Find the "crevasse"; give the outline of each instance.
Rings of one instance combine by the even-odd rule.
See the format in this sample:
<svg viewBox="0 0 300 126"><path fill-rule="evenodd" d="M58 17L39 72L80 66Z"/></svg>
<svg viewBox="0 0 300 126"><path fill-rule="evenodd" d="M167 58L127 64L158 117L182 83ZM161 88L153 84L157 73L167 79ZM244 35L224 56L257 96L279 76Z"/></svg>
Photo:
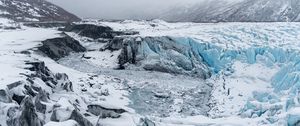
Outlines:
<svg viewBox="0 0 300 126"><path fill-rule="evenodd" d="M203 60L215 74L222 70L230 69L233 62L237 60L248 63L249 64L262 63L265 65L270 67L276 64L280 65L281 67L280 71L273 77L271 83L274 88L274 91L279 91L291 89L291 93L296 94L300 86L300 52L297 50L291 50L278 47L277 48L271 47L267 47L255 46L248 48L238 50L226 49L216 46L212 44L195 40L191 38L172 38L180 44L189 44L193 51L199 54Z"/></svg>

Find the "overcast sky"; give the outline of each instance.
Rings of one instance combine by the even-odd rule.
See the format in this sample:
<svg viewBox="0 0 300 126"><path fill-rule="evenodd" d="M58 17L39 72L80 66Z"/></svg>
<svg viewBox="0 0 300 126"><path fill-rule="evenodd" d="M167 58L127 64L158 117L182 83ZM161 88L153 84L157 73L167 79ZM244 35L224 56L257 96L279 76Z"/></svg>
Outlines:
<svg viewBox="0 0 300 126"><path fill-rule="evenodd" d="M82 18L88 18L111 19L123 19L138 18L143 16L146 17L152 17L172 6L177 6L189 4L201 1L203 0L47 0L49 1L60 6Z"/></svg>

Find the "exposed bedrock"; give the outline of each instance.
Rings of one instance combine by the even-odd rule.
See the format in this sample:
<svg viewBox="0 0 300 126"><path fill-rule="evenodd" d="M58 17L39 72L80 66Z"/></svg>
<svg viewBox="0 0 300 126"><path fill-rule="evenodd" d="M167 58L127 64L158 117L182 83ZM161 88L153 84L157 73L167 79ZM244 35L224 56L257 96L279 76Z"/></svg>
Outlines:
<svg viewBox="0 0 300 126"><path fill-rule="evenodd" d="M60 30L68 32L73 32L77 33L82 36L91 38L96 39L101 38L112 39L116 36L121 35L133 35L138 33L136 32L129 32L131 31L125 32L115 31L109 27L105 26L102 26L90 24L69 24L71 25L67 25L65 28L61 29Z"/></svg>
<svg viewBox="0 0 300 126"><path fill-rule="evenodd" d="M8 116L7 125L10 126L42 126L45 122L40 119L36 113L35 105L33 104L32 99L30 96L26 96L22 101L20 107L21 108L12 108L8 110Z"/></svg>
<svg viewBox="0 0 300 126"><path fill-rule="evenodd" d="M88 105L88 112L89 112L97 116L99 116L99 118L118 118L122 115L119 115L123 113L127 111L123 109L109 108L99 105Z"/></svg>
<svg viewBox="0 0 300 126"><path fill-rule="evenodd" d="M41 87L41 84L43 84L51 88L60 89L68 91L73 91L72 83L68 78L68 76L64 73L54 73L49 70L46 66L44 62L40 61L35 61L37 62L27 62L26 64L30 66L25 69L28 69L34 73L30 75L27 75L28 77L27 81L33 85L33 89L37 91L42 91L43 87ZM35 83L39 83L40 84L35 84Z"/></svg>
<svg viewBox="0 0 300 126"><path fill-rule="evenodd" d="M138 126L156 126L156 124L154 122L147 118L141 118Z"/></svg>
<svg viewBox="0 0 300 126"><path fill-rule="evenodd" d="M0 89L0 102L7 103L13 102L12 101L12 99L8 91L8 89Z"/></svg>
<svg viewBox="0 0 300 126"><path fill-rule="evenodd" d="M63 57L68 55L72 52L83 52L87 50L78 42L78 41L71 37L67 35L65 35L62 37L50 39L48 39L44 41L42 41L42 47L41 45L38 49L42 52L44 53L49 57L55 60L57 60Z"/></svg>
<svg viewBox="0 0 300 126"><path fill-rule="evenodd" d="M7 120L6 122L8 126L41 126L45 124L44 119L46 118L42 115L46 114L47 103L49 107L49 94L52 94L54 90L61 90L72 91L72 84L68 78L69 77L65 74L58 73L54 74L46 67L44 62L38 61L29 61L25 63L28 66L25 68L32 72L29 74L23 74L27 79L22 80L9 84L7 84L6 88L0 89L0 105L7 109L1 111L7 114Z"/></svg>
<svg viewBox="0 0 300 126"><path fill-rule="evenodd" d="M207 65L203 60L202 56L196 50L192 48L190 41L185 41L181 42L171 37L163 36L165 37L147 37L143 38L137 37L116 37L104 47L103 51L107 49L113 51L117 50L121 50L121 55L120 53L119 59L120 69L124 68L129 69L131 65L129 64L134 64L135 67L140 68L151 71L156 71L169 73L190 75L191 76L196 76L205 79L210 77L211 75L210 71Z"/></svg>

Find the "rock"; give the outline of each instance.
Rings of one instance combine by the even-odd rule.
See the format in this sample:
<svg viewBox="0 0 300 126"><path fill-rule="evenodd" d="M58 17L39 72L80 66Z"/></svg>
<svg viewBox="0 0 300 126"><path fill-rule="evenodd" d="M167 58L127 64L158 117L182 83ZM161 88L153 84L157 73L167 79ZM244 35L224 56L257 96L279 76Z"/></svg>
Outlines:
<svg viewBox="0 0 300 126"><path fill-rule="evenodd" d="M64 90L69 91L73 91L73 87L72 83L69 79L67 75L64 73L57 73L55 74L50 71L45 65L45 63L40 61L35 61L37 62L28 62L25 64L30 65L30 67L26 68L33 72L35 72L35 74L28 75L31 76L26 80L29 81L30 81L33 86L34 84L34 82L33 81L35 77L39 78L46 83L49 87L54 88L57 86L59 86ZM42 89L39 87L32 86L33 89L36 89L37 93L38 92ZM35 84L38 85L40 84ZM13 85L12 83L11 85ZM15 83L14 85L16 85ZM50 93L49 91L48 93Z"/></svg>
<svg viewBox="0 0 300 126"><path fill-rule="evenodd" d="M9 90L19 86L23 84L23 82L22 81L18 81L11 84L8 84L7 86Z"/></svg>
<svg viewBox="0 0 300 126"><path fill-rule="evenodd" d="M24 98L21 104L21 110L20 123L24 126L41 126L45 123L39 119L36 113L36 110L31 98L28 96Z"/></svg>
<svg viewBox="0 0 300 126"><path fill-rule="evenodd" d="M89 112L97 116L99 116L99 118L118 118L122 115L119 115L126 112L126 110L122 109L117 109L104 107L100 105L88 105L88 112Z"/></svg>
<svg viewBox="0 0 300 126"><path fill-rule="evenodd" d="M6 103L15 104L16 106L8 108L7 115L8 118L6 122L8 126L42 126L45 122L41 119L40 119L38 115L42 115L44 120L47 108L46 102L47 104L49 97L49 93L53 93L51 89L60 88L67 91L73 91L72 84L67 75L63 73L59 73L55 74L53 73L46 67L44 62L38 61L27 61L26 63L27 67L25 68L31 71L29 75L23 74L28 79L9 84L7 85L7 89L0 90L0 103ZM81 124L88 125L92 124L85 120L84 120L83 116L78 113L72 115L74 108L73 104L71 106L72 110L69 111L69 115L67 119L73 118L78 120ZM12 101L16 101L20 107L15 107L18 105ZM82 116L80 117L73 117L75 116ZM53 113L57 113L54 110ZM33 102L32 98L34 100L34 104Z"/></svg>
<svg viewBox="0 0 300 126"><path fill-rule="evenodd" d="M70 118L71 119L76 120L74 121L79 122L77 123L81 126L93 126L93 125L90 121L83 117L84 116L77 111L78 110L73 110L73 111Z"/></svg>
<svg viewBox="0 0 300 126"><path fill-rule="evenodd" d="M64 37L55 38L51 39L48 39L44 41L42 41L42 46L38 48L40 51L44 53L49 57L55 60L57 60L63 57L68 55L72 52L83 52L87 50L78 42L78 41L67 35L64 35Z"/></svg>
<svg viewBox="0 0 300 126"><path fill-rule="evenodd" d="M140 125L138 126L156 126L156 124L154 122L147 118L141 118L140 121Z"/></svg>
<svg viewBox="0 0 300 126"><path fill-rule="evenodd" d="M18 103L19 104L21 104L22 100L26 97L25 96L21 96L16 94L13 94L12 99Z"/></svg>
<svg viewBox="0 0 300 126"><path fill-rule="evenodd" d="M106 44L104 48L101 50L109 50L114 51L122 49L125 45L126 44L125 40L128 38L122 37L114 37L113 40Z"/></svg>
<svg viewBox="0 0 300 126"><path fill-rule="evenodd" d="M42 102L47 102L49 97L48 98L48 94L44 91L43 91L39 92L39 93L36 97L35 101L35 105L37 112L39 112L45 114L46 112L47 106Z"/></svg>
<svg viewBox="0 0 300 126"><path fill-rule="evenodd" d="M63 73L58 73L56 74L55 75L55 76L58 81L58 82L62 88L63 89L67 91L72 91L73 93L73 87L72 83L68 78L67 74Z"/></svg>
<svg viewBox="0 0 300 126"><path fill-rule="evenodd" d="M170 94L169 93L159 92L154 92L154 96L158 98L170 98Z"/></svg>
<svg viewBox="0 0 300 126"><path fill-rule="evenodd" d="M67 98L61 97L53 107L53 112L50 119L51 121L60 122L65 121L69 119L70 119L72 111L76 109L74 107L71 103Z"/></svg>
<svg viewBox="0 0 300 126"><path fill-rule="evenodd" d="M104 26L99 26L91 24L72 24L67 26L63 29L59 29L68 32L74 32L79 33L79 35L95 39L102 38L113 38L113 31L110 27Z"/></svg>
<svg viewBox="0 0 300 126"><path fill-rule="evenodd" d="M57 83L54 81L56 81L53 73L46 67L44 62L40 61L34 61L36 62L31 61L29 61L25 63L30 67L26 68L33 72L35 73L28 76L30 77L28 80L29 81L34 80L32 79L31 78L36 77L40 78L43 81L49 86L53 88ZM31 83L33 83L32 81Z"/></svg>
<svg viewBox="0 0 300 126"><path fill-rule="evenodd" d="M19 126L20 124L19 120L20 112L20 107L18 106L12 106L11 108L10 106L7 112L6 122L7 126Z"/></svg>
<svg viewBox="0 0 300 126"><path fill-rule="evenodd" d="M10 94L9 94L7 89L0 89L0 102L8 103L12 102L12 100Z"/></svg>
<svg viewBox="0 0 300 126"><path fill-rule="evenodd" d="M133 35L138 33L136 32L130 32L132 31L125 32L113 31L110 27L98 25L88 24L72 24L68 25L64 28L59 30L61 30L67 32L73 32L77 33L82 36L87 37L94 39L104 38L105 39L112 39L116 36L123 35ZM102 40L101 42L103 42Z"/></svg>
<svg viewBox="0 0 300 126"><path fill-rule="evenodd" d="M17 82L10 84L7 85L8 88L11 95L10 97L19 104L21 104L21 103L25 97L27 95L33 97L35 97L41 89L42 88L35 88L33 84L31 85L30 81L26 82L28 81L17 81Z"/></svg>
<svg viewBox="0 0 300 126"><path fill-rule="evenodd" d="M9 119L7 121L7 125L10 126L43 126L44 122L45 121L40 120L37 114L36 115L36 110L34 105L30 96L26 96L22 101L21 103L21 107L19 113L20 114L17 114L16 109L13 109L9 110Z"/></svg>

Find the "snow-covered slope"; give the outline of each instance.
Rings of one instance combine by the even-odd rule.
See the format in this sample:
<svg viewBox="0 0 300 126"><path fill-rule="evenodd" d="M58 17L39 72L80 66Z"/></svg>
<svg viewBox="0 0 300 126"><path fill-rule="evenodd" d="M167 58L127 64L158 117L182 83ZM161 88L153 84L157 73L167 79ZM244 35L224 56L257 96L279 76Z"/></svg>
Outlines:
<svg viewBox="0 0 300 126"><path fill-rule="evenodd" d="M50 3L45 0L0 0L0 17L4 17L12 19L16 21L66 21L70 22L75 21L79 21L80 19L74 15L55 5Z"/></svg>
<svg viewBox="0 0 300 126"><path fill-rule="evenodd" d="M278 22L278 21L282 22L293 21L297 22L300 21L299 17L300 11L299 7L300 1L298 0L207 0L209 1L201 2L198 4L191 5L183 7L181 6L175 7L171 9L166 13L162 14L161 18L170 21L186 21L191 22L189 21L198 22Z"/></svg>
<svg viewBox="0 0 300 126"><path fill-rule="evenodd" d="M119 117L121 114L131 110L126 106L128 103L126 96L127 92L120 89L119 80L113 77L104 75L97 75L90 73L83 73L60 65L53 60L42 54L39 47L46 43L52 43L48 48L55 50L59 48L76 48L76 45L68 43L62 47L55 47L51 40L54 38L61 38L66 36L54 28L49 29L41 28L30 28L14 22L14 24L18 24L19 29L5 29L1 28L0 33L0 43L1 47L0 52L0 67L3 72L0 76L0 109L0 125L5 126L27 126L58 125L69 125L92 126L96 123L99 116L94 116L87 110L92 109L92 113L95 111L105 112L100 118L113 117ZM133 117L127 113L122 115L123 122L122 125L127 125L131 126L135 123L129 119L139 120L139 116ZM11 26L9 19L0 19L3 26ZM117 107L107 105L109 103L122 109L116 109ZM60 53L66 53L59 50ZM93 104L92 108L88 106Z"/></svg>

